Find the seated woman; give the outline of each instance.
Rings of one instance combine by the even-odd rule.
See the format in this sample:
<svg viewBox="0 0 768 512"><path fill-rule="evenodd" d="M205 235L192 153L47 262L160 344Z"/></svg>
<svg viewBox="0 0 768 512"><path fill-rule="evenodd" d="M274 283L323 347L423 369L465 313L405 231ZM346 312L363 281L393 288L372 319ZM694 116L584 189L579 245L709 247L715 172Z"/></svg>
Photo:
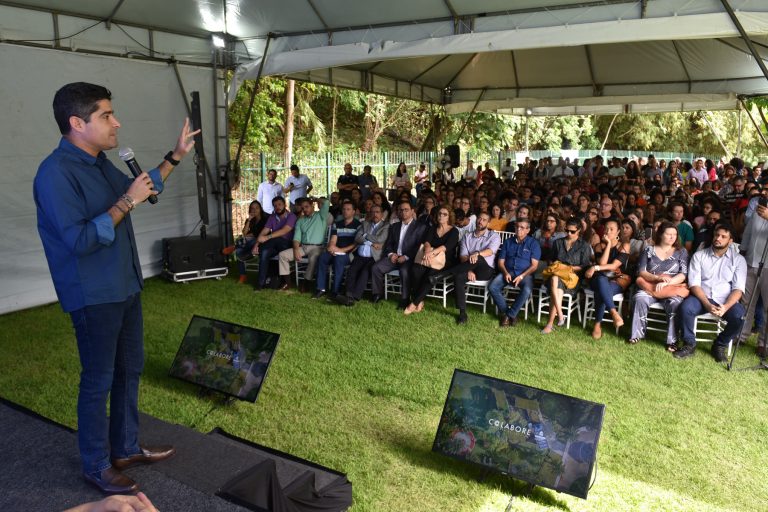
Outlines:
<svg viewBox="0 0 768 512"><path fill-rule="evenodd" d="M647 247L640 255L636 284L639 290L635 295L631 334L628 343L635 344L646 335L648 309L653 303L661 302L668 317L667 350L674 352L677 341L674 318L678 308L690 291L684 286L688 268L688 253L680 244L677 228L670 221L663 221L656 231L653 239L654 245Z"/></svg>
<svg viewBox="0 0 768 512"><path fill-rule="evenodd" d="M552 274L549 278L550 309L548 322L542 331L543 334L552 333L556 316L558 319L558 326L564 325L566 320L562 308L563 295L568 294L575 298L579 284L578 276L590 265L591 257L591 247L580 237L581 229L581 221L576 218L570 218L566 223L566 237L555 240L553 253L554 265L558 263L558 273ZM551 265L547 270L552 269Z"/></svg>
<svg viewBox="0 0 768 512"><path fill-rule="evenodd" d="M490 220L487 228L496 231L504 231L508 222L506 218L504 218L501 204L495 202L491 208L491 220Z"/></svg>
<svg viewBox="0 0 768 512"><path fill-rule="evenodd" d="M410 192L411 187L412 187L407 168L406 164L404 162L400 162L396 170L395 174L391 176L390 180L390 184L392 188L397 189L402 188Z"/></svg>
<svg viewBox="0 0 768 512"><path fill-rule="evenodd" d="M263 212L260 202L255 200L250 203L248 211L248 217L245 222L242 231L242 236L236 240L235 245L226 247L222 251L223 254L228 255L235 252L237 260L239 275L239 283L245 283L247 279L245 262L253 257L252 250L256 243L258 234L262 231L267 221L269 215Z"/></svg>
<svg viewBox="0 0 768 512"><path fill-rule="evenodd" d="M436 209L436 223L427 230L423 244L423 259L414 262L411 272L411 286L410 295L412 299L410 304L405 309L403 314L407 315L422 311L425 298L433 286L432 277L443 270L448 269L456 263L456 250L459 240L459 232L454 226L455 219L453 210L444 205ZM441 269L434 269L430 266L433 260L441 253L445 255L445 266Z"/></svg>
<svg viewBox="0 0 768 512"><path fill-rule="evenodd" d="M617 334L624 321L615 306L613 299L614 295L623 293L632 281L629 271L633 230L625 232L618 221L614 219L604 220L603 251L595 258L597 263L585 271L585 277L590 278L590 288L594 291L595 307L595 322L592 334L593 339L600 339L602 335L601 325L606 309L608 309L615 326Z"/></svg>
<svg viewBox="0 0 768 512"><path fill-rule="evenodd" d="M373 204L382 208L383 216L383 220L388 220L392 211L391 206L387 199L385 194L381 191L377 190L372 193Z"/></svg>
<svg viewBox="0 0 768 512"><path fill-rule="evenodd" d="M554 243L557 239L564 238L567 233L559 230L560 218L554 214L551 213L546 215L543 226L535 231L533 238L538 241L541 247L541 256L538 274L542 270L553 260L554 250Z"/></svg>

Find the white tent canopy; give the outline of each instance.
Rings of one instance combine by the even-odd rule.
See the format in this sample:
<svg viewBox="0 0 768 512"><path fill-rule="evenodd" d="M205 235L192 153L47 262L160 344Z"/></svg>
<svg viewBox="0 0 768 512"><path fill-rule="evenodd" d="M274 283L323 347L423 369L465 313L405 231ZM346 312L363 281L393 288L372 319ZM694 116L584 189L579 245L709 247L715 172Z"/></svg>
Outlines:
<svg viewBox="0 0 768 512"><path fill-rule="evenodd" d="M388 2L385 14L373 8L366 22L348 2L337 2L334 9L317 6L318 13L301 11L301 1L292 15L309 21L303 32L276 34L270 44L261 75L276 75L366 90L406 98L445 104L449 114L475 109L505 113L569 114L732 109L737 108L737 96L768 94L768 82L720 0L667 0L586 2L572 1L522 2L430 0L418 2L418 9L405 1ZM768 1L730 1L745 31L757 47L768 55ZM257 77L265 44L251 44L251 53L258 56L238 69L237 80ZM318 16L335 26L340 28L325 31L316 25Z"/></svg>
<svg viewBox="0 0 768 512"><path fill-rule="evenodd" d="M227 41L229 61L239 63L234 90L244 80L257 78L268 39L270 43L261 76L284 76L445 105L449 113L467 112L475 108L506 113L579 114L737 108L737 96L768 95L768 82L723 4L731 6L757 52L768 56L768 3L764 0L423 0L333 0L225 0L221 2L178 0L115 0L110 3L85 0L35 0L0 2L0 19L15 8L2 5L27 6L5 24L0 20L0 36L6 40L45 38L57 31L64 47L131 55L142 55L196 62L211 62L211 34L221 34ZM66 38L95 22L97 26Z"/></svg>

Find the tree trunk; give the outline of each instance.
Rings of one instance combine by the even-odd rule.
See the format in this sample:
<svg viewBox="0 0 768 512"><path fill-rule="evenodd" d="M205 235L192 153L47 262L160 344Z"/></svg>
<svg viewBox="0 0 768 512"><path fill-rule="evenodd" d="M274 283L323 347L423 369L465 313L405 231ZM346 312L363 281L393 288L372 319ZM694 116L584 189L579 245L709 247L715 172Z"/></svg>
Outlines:
<svg viewBox="0 0 768 512"><path fill-rule="evenodd" d="M362 151L367 152L373 151L375 148L376 140L378 137L378 128L379 120L374 103L375 101L373 95L368 95L366 102L366 109L364 126L365 128L365 136L362 148Z"/></svg>
<svg viewBox="0 0 768 512"><path fill-rule="evenodd" d="M286 103L285 114L284 137L283 145L284 157L284 164L287 168L290 164L291 166L294 132L294 106L295 80L288 80L286 86Z"/></svg>

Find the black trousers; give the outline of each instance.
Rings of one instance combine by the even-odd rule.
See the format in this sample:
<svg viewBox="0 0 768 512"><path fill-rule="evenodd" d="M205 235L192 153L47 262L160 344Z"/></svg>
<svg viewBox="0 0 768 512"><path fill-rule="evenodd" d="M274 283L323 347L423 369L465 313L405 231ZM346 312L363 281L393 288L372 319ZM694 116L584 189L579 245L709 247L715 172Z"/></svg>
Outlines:
<svg viewBox="0 0 768 512"><path fill-rule="evenodd" d="M362 296L370 276L371 269L375 261L372 257L363 257L356 255L350 264L347 269L346 286L346 295L359 301Z"/></svg>
<svg viewBox="0 0 768 512"><path fill-rule="evenodd" d="M414 304L418 304L424 301L427 295L433 286L433 285L429 278L443 272L442 270L436 270L414 262L411 273L411 302Z"/></svg>
<svg viewBox="0 0 768 512"><path fill-rule="evenodd" d="M374 295L383 296L384 286L384 275L395 269L399 270L401 285L401 299L408 300L411 270L413 266L411 261L406 261L402 264L392 263L388 257L384 256L380 260L373 265L372 274L372 291Z"/></svg>
<svg viewBox="0 0 768 512"><path fill-rule="evenodd" d="M447 271L454 275L455 289L455 297L456 307L461 310L466 309L466 293L465 286L468 280L467 272L472 271L476 274L476 280L489 280L494 274L493 268L489 266L484 257L478 257L477 263L473 264L468 261L458 264Z"/></svg>

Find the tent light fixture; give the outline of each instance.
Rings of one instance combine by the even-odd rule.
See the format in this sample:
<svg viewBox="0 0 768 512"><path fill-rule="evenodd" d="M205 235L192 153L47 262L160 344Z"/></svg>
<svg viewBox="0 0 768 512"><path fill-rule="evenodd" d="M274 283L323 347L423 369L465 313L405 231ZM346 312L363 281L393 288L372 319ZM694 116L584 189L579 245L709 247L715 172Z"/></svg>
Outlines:
<svg viewBox="0 0 768 512"><path fill-rule="evenodd" d="M218 34L213 34L212 37L212 43L215 48L223 49L225 46L225 38Z"/></svg>

